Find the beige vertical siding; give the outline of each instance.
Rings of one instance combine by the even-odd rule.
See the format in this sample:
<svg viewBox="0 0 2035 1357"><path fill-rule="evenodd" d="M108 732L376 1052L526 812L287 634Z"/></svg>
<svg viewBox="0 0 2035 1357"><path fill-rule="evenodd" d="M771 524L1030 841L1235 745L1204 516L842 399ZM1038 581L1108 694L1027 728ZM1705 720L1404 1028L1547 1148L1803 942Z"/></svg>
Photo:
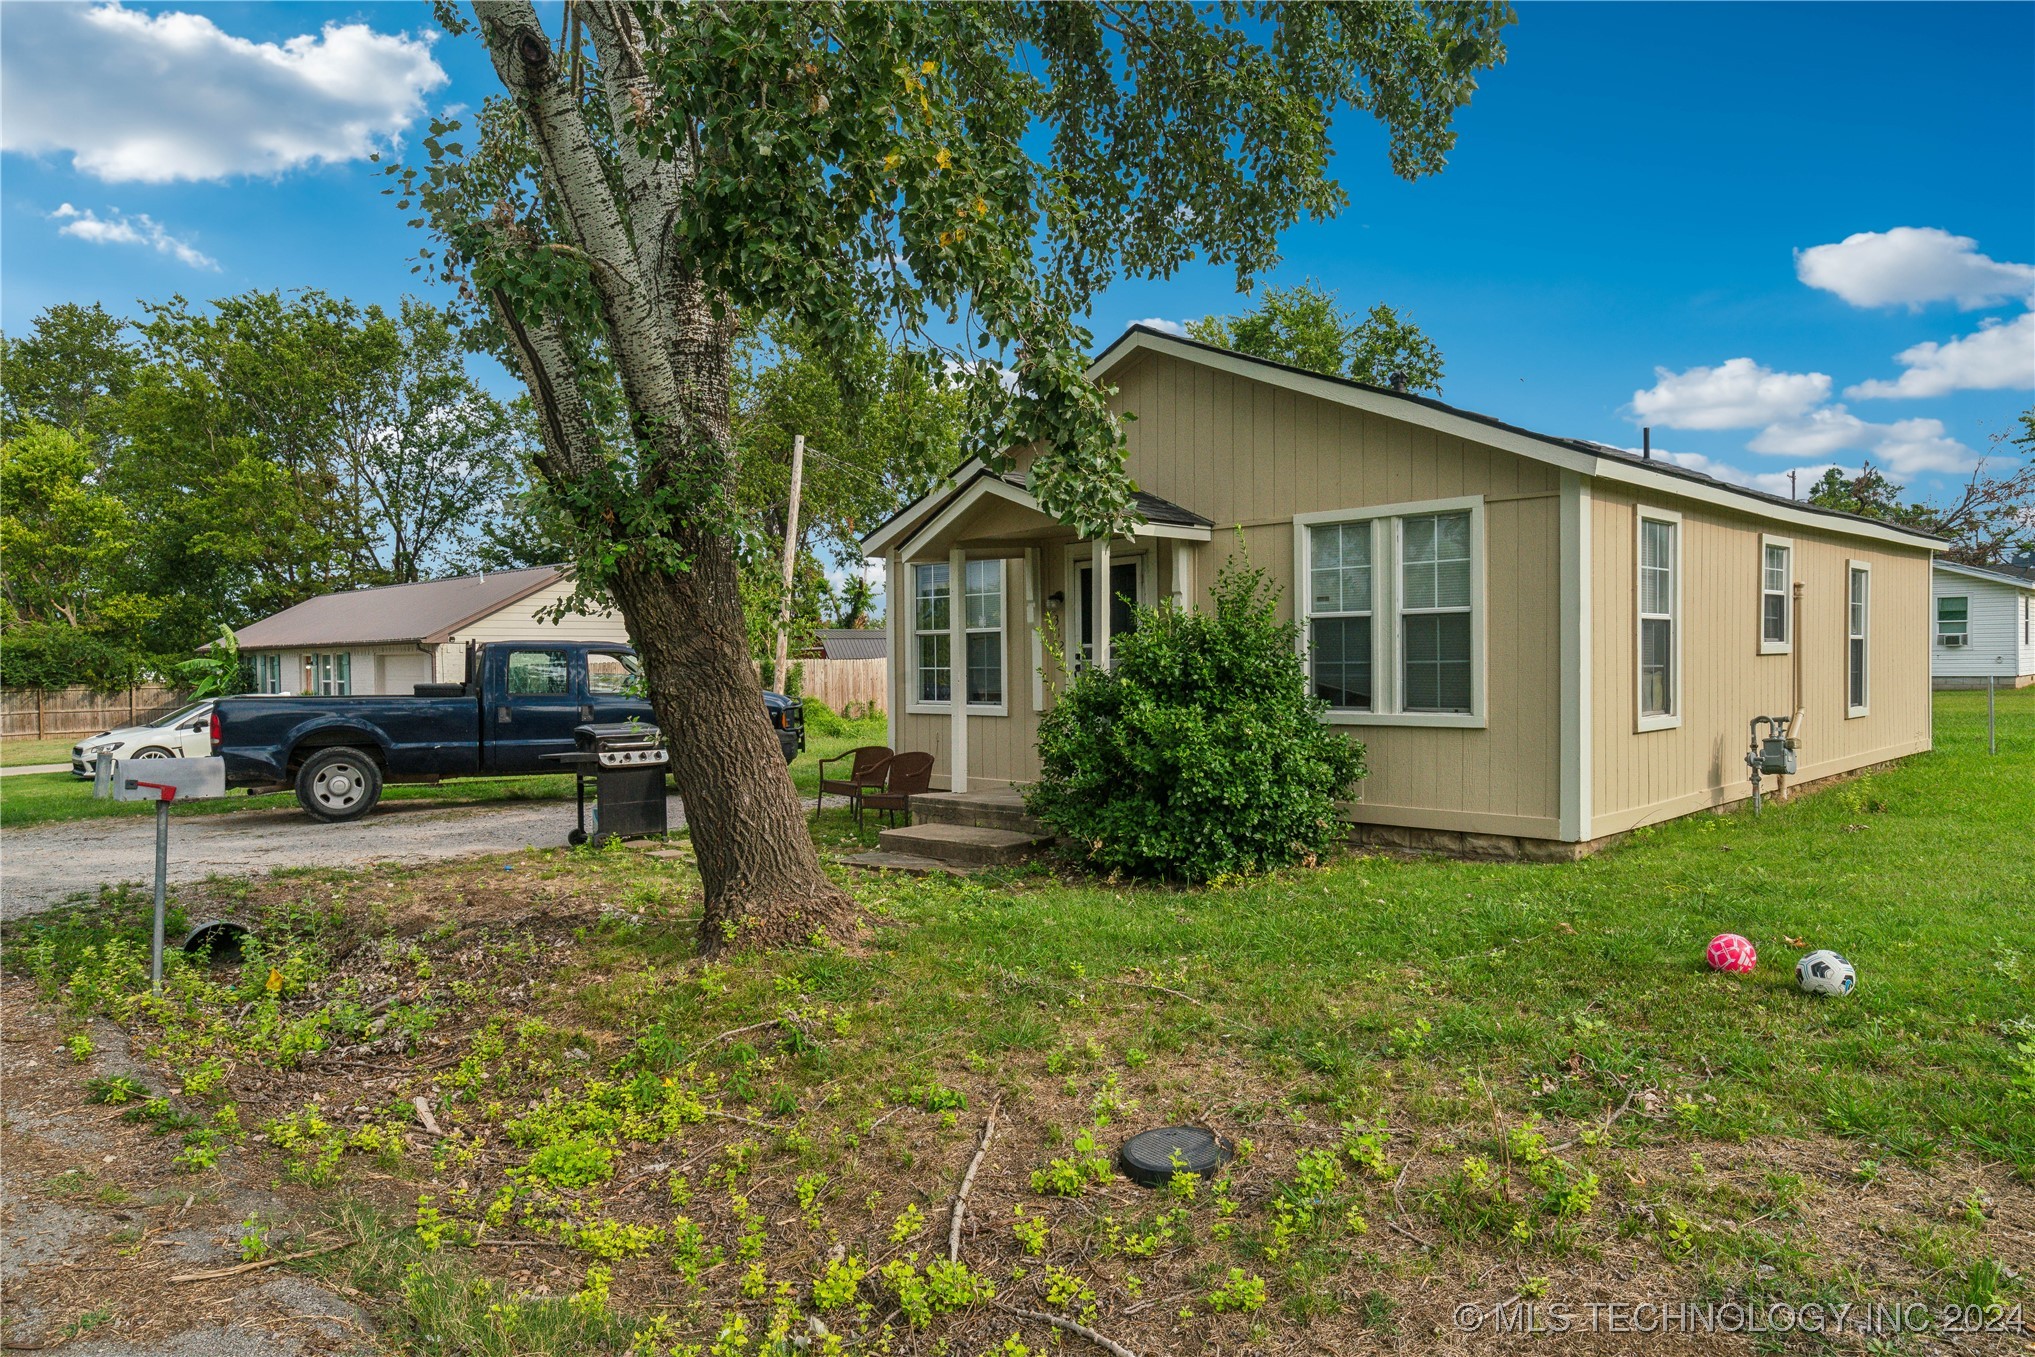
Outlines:
<svg viewBox="0 0 2035 1357"><path fill-rule="evenodd" d="M1038 717L1032 705L1033 693L1030 638L1025 623L1024 559L1018 556L1006 560L1005 624L1006 628L1005 683L1007 715L969 715L968 760L971 787L1030 780L1037 775L1035 744ZM887 607L899 623L892 641L891 710L895 715L895 749L931 752L935 758L935 783L947 785L952 715L946 710L915 712L908 705L915 645L911 629L912 588L910 569L895 552L887 560L887 579L897 583Z"/></svg>
<svg viewBox="0 0 2035 1357"><path fill-rule="evenodd" d="M620 613L605 609L591 614L568 614L558 622L539 617L539 613L572 594L572 583L561 581L460 628L451 639L462 647L466 641L531 640L549 639L629 643L625 624Z"/></svg>
<svg viewBox="0 0 2035 1357"><path fill-rule="evenodd" d="M1795 654L1759 654L1761 532L1787 537L1794 543L1794 576L1805 588L1793 643L1802 661L1800 781L1823 777L1930 748L1928 625L1930 562L1929 553L1782 525L1688 501L1597 481L1593 487L1593 838L1743 799L1751 793L1744 757L1752 716L1788 714L1795 704ZM1636 512L1641 505L1682 514L1681 726L1672 730L1638 731L1636 669ZM1871 565L1868 715L1846 717L1847 570L1851 559Z"/></svg>
<svg viewBox="0 0 2035 1357"><path fill-rule="evenodd" d="M1482 730L1361 724L1342 728L1365 744L1370 770L1351 818L1361 822L1552 839L1559 829L1559 472L1498 450L1173 358L1153 354L1118 375L1118 404L1139 414L1128 427L1130 470L1140 487L1205 515L1216 523L1216 540L1195 551L1194 582L1204 592L1236 549L1239 527L1252 565L1266 569L1282 592L1282 614L1291 618L1294 588L1294 514L1476 495L1485 497L1487 717Z"/></svg>

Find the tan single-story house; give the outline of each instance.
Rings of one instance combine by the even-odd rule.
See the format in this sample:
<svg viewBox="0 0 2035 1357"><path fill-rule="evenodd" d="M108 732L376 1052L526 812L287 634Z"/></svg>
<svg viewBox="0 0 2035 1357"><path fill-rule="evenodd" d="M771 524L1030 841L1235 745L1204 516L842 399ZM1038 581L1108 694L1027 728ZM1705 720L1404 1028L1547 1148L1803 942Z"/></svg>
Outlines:
<svg viewBox="0 0 2035 1357"><path fill-rule="evenodd" d="M1023 783L1037 776L1036 721L1063 677L1042 646L1042 625L1065 638L1067 653L1107 664L1111 634L1132 622L1125 599L1195 606L1238 543L1279 583L1325 717L1367 744L1370 773L1349 810L1355 839L1505 855L1570 856L1630 829L1747 798L1749 721L1800 713L1797 785L1931 748L1930 578L1935 539L1901 527L1761 494L1600 444L1539 435L1435 400L1339 380L1134 326L1090 367L1128 423L1128 463L1144 522L1130 537L1088 542L1042 512L1024 486L1025 451L1009 476L973 463L863 539L888 568L892 747L933 752L937 778L962 791Z"/></svg>
<svg viewBox="0 0 2035 1357"><path fill-rule="evenodd" d="M2013 566L1979 567L1938 559L1933 572L1934 617L1932 670L1936 688L2019 687L2035 683L2035 567Z"/></svg>
<svg viewBox="0 0 2035 1357"><path fill-rule="evenodd" d="M548 639L629 642L620 614L607 610L552 619L550 613L573 589L557 567L543 566L327 594L311 599L244 627L236 633L242 655L252 663L257 693L410 694L418 684L462 682L466 647L469 641Z"/></svg>

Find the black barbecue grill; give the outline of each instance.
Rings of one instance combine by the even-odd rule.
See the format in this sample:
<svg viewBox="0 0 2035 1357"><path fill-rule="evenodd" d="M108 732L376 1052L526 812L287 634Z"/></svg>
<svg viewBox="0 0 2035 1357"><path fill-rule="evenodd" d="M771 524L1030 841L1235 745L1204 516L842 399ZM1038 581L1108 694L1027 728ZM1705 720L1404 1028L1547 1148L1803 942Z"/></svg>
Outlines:
<svg viewBox="0 0 2035 1357"><path fill-rule="evenodd" d="M668 758L659 728L638 722L580 724L575 730L576 750L543 757L565 765L575 774L577 824L567 841L575 846L594 838L625 838L664 834L668 829L664 783ZM591 829L588 822L586 791L588 781L594 782L596 797Z"/></svg>

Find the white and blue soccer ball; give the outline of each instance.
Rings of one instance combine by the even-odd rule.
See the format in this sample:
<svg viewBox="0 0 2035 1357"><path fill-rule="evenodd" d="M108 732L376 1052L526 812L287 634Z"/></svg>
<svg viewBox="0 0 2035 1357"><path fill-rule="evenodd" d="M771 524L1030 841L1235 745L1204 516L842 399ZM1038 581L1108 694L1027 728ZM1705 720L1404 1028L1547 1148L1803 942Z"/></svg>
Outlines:
<svg viewBox="0 0 2035 1357"><path fill-rule="evenodd" d="M1820 949L1809 953L1799 960L1795 970L1797 982L1801 989L1812 994L1835 996L1848 995L1856 986L1856 972L1852 964L1840 954L1827 949Z"/></svg>

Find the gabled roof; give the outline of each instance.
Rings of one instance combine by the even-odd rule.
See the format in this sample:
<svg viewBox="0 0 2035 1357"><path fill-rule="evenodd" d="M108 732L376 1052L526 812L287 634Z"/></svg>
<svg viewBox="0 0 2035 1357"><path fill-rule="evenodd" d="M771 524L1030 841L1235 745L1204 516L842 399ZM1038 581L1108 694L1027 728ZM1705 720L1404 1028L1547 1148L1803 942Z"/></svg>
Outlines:
<svg viewBox="0 0 2035 1357"><path fill-rule="evenodd" d="M558 566L538 567L334 593L316 597L240 629L236 635L242 649L445 642L461 628L557 583L562 578Z"/></svg>
<svg viewBox="0 0 2035 1357"><path fill-rule="evenodd" d="M1981 567L1940 559L1934 562L1934 568L1939 572L1980 579L2025 591L2035 592L2035 568L2003 564Z"/></svg>
<svg viewBox="0 0 2035 1357"><path fill-rule="evenodd" d="M1631 452L1600 443L1539 433L1428 397L1330 376L1159 331L1146 325L1133 325L1101 352L1086 371L1097 382L1141 352L1155 352L1448 433L1592 477L1654 489L1779 521L1917 548L1939 547L1942 539L1892 523L1738 486L1660 458L1645 459ZM986 470L979 459L970 458L953 471L942 486L885 520L861 539L865 550L878 550L908 533L973 476ZM1209 523L1195 514L1195 525Z"/></svg>

